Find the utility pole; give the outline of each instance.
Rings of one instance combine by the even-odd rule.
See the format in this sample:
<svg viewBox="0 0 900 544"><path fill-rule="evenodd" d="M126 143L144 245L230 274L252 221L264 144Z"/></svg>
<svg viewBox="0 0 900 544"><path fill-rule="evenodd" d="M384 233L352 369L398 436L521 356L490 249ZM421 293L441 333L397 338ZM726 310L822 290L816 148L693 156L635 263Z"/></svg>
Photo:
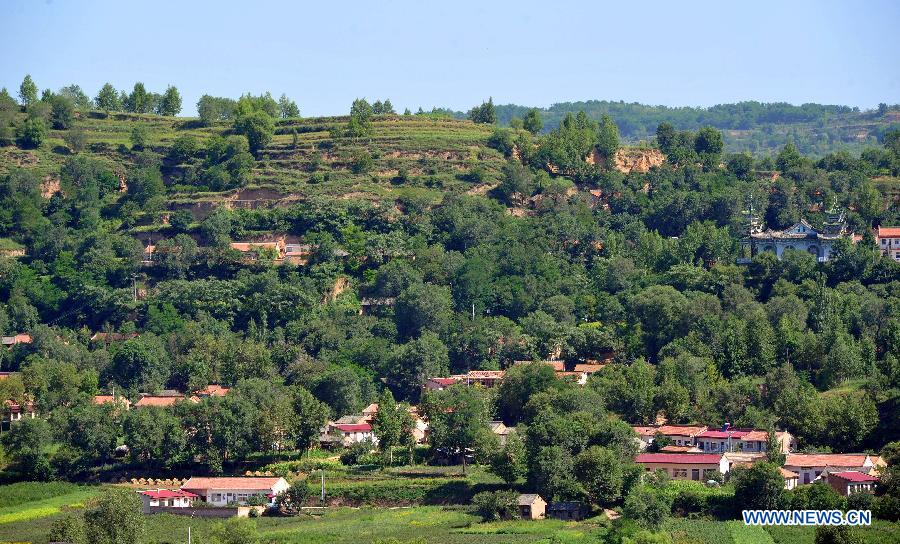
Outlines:
<svg viewBox="0 0 900 544"><path fill-rule="evenodd" d="M324 508L326 497L325 488L324 467L321 471L321 504Z"/></svg>
<svg viewBox="0 0 900 544"><path fill-rule="evenodd" d="M191 528L192 527L188 526L188 544L192 544Z"/></svg>

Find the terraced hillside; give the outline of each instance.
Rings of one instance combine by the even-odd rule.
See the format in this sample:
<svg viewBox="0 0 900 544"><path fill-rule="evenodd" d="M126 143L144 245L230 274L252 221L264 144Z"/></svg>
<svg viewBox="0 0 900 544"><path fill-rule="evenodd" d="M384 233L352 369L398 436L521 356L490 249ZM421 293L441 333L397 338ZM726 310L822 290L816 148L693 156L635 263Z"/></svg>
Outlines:
<svg viewBox="0 0 900 544"><path fill-rule="evenodd" d="M376 116L371 136L364 139L335 136L348 121L345 116L278 121L274 140L261 152L253 167L250 184L238 192L196 192L176 185L169 192L171 202L238 201L261 203L282 199L300 199L316 194L325 194L343 198L351 197L385 199L403 188L416 188L437 199L439 191L470 189L473 168L479 164L478 180L493 180L503 160L502 154L485 146L493 128L465 121L433 116ZM122 173L136 159L130 144L131 133L138 124L146 130L147 147L164 156L177 137L193 136L201 145L212 136L230 134L229 122L203 128L196 120L148 115L112 114L108 116L95 112L81 114L76 124L85 130L87 143L84 153L104 161L117 172ZM40 149L26 150L9 147L0 149L0 172L17 165L36 170L50 183L70 153L63 139L64 131L51 130L47 142ZM180 171L179 165L167 163L163 170L170 185L174 183ZM354 161L366 153L373 161L364 169L354 169Z"/></svg>

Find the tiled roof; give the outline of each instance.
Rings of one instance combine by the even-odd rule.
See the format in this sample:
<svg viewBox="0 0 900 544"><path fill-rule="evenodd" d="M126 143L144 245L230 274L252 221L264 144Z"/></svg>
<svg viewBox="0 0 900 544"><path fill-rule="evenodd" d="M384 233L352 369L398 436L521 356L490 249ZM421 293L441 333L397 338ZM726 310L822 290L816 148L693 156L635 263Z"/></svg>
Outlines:
<svg viewBox="0 0 900 544"><path fill-rule="evenodd" d="M363 423L358 424L334 424L333 426L338 429L344 432L368 432L372 430L371 425Z"/></svg>
<svg viewBox="0 0 900 544"><path fill-rule="evenodd" d="M636 456L635 461L639 463L685 464L718 464L722 458L722 454L706 454L684 453L643 453Z"/></svg>
<svg viewBox="0 0 900 544"><path fill-rule="evenodd" d="M708 427L704 426L675 425L661 425L658 430L665 435L690 436L695 436L705 431Z"/></svg>
<svg viewBox="0 0 900 544"><path fill-rule="evenodd" d="M790 479L799 478L799 475L796 473L783 468L784 467L780 467L780 472L782 476L786 479Z"/></svg>
<svg viewBox="0 0 900 544"><path fill-rule="evenodd" d="M283 478L275 477L192 477L181 486L181 490L199 490L222 489L253 490L261 490L270 491L275 484Z"/></svg>
<svg viewBox="0 0 900 544"><path fill-rule="evenodd" d="M180 490L159 489L155 490L150 490L140 491L139 494L145 495L151 498L156 499L179 498L198 498L198 495L187 491Z"/></svg>
<svg viewBox="0 0 900 544"><path fill-rule="evenodd" d="M599 364L576 364L573 371L580 372L585 372L591 374L598 372L603 369L607 365Z"/></svg>
<svg viewBox="0 0 900 544"><path fill-rule="evenodd" d="M121 403L130 406L130 401L126 398L121 396L105 395L97 395L93 397L93 404L101 405L108 403Z"/></svg>
<svg viewBox="0 0 900 544"><path fill-rule="evenodd" d="M877 230L877 237L900 237L900 227L879 227Z"/></svg>
<svg viewBox="0 0 900 544"><path fill-rule="evenodd" d="M164 396L144 396L137 401L134 406L137 407L149 407L147 406L165 407L172 406L177 402L184 399L184 397Z"/></svg>
<svg viewBox="0 0 900 544"><path fill-rule="evenodd" d="M858 471L843 471L841 472L836 472L830 473L830 475L850 482L876 482L878 478Z"/></svg>
<svg viewBox="0 0 900 544"><path fill-rule="evenodd" d="M784 466L813 467L860 467L864 465L867 457L865 454L788 454Z"/></svg>
<svg viewBox="0 0 900 544"><path fill-rule="evenodd" d="M455 384L458 380L454 378L442 377L438 377L434 378L430 378L429 380L442 385L447 385L447 386Z"/></svg>
<svg viewBox="0 0 900 544"><path fill-rule="evenodd" d="M763 442L767 441L768 437L768 433L766 431L758 430L751 430L744 435L740 437L741 440L748 441L756 441ZM776 433L776 438L778 438L777 431Z"/></svg>
<svg viewBox="0 0 900 544"><path fill-rule="evenodd" d="M537 494L522 494L518 496L517 504L521 506L529 506L534 503L538 499L541 497Z"/></svg>
<svg viewBox="0 0 900 544"><path fill-rule="evenodd" d="M659 428L652 426L632 426L633 431L640 436L654 436Z"/></svg>
<svg viewBox="0 0 900 544"><path fill-rule="evenodd" d="M214 396L225 396L230 390L230 388L225 387L215 384L211 384L202 390L194 391L194 393L199 395Z"/></svg>

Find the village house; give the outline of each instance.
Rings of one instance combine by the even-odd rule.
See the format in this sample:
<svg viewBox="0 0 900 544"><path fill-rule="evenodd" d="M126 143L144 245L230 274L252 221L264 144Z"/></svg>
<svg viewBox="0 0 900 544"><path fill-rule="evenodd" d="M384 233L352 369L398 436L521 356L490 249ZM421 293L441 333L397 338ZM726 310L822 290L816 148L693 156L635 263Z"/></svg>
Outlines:
<svg viewBox="0 0 900 544"><path fill-rule="evenodd" d="M697 453L641 453L636 456L635 462L643 466L647 472L652 472L658 470L663 470L673 479L704 481L708 480L716 473L726 474L730 467L727 458L721 454Z"/></svg>
<svg viewBox="0 0 900 544"><path fill-rule="evenodd" d="M408 411L413 420L412 434L417 444L423 444L427 438L428 432L428 424L423 420L419 414L418 408L414 406L409 406ZM361 418L356 418L352 416L346 421L339 420L335 423L366 423L371 424L374 420L375 416L378 412L379 407L378 403L372 403L363 409Z"/></svg>
<svg viewBox="0 0 900 544"><path fill-rule="evenodd" d="M727 422L720 430L707 429L695 437L695 442L699 449L705 452L738 452L761 453L766 452L767 446L768 432L760 430L731 428ZM788 453L796 448L796 441L790 433L776 430L776 438L780 444L782 453Z"/></svg>
<svg viewBox="0 0 900 544"><path fill-rule="evenodd" d="M204 389L197 390L192 393L197 396L202 398L209 397L223 397L227 395L231 388L224 387L217 384L208 384Z"/></svg>
<svg viewBox="0 0 900 544"><path fill-rule="evenodd" d="M456 379L448 377L437 377L433 378L428 378L424 386L426 390L433 391L435 390L440 391L445 389L452 385L458 383Z"/></svg>
<svg viewBox="0 0 900 544"><path fill-rule="evenodd" d="M6 336L0 337L0 343L8 349L12 349L13 346L21 344L30 344L33 340L30 334L26 333L20 333L13 336Z"/></svg>
<svg viewBox="0 0 900 544"><path fill-rule="evenodd" d="M510 434L515 432L515 428L508 427L501 421L490 421L488 424L491 431L493 433L498 437L499 442L501 446L505 445Z"/></svg>
<svg viewBox="0 0 900 544"><path fill-rule="evenodd" d="M791 490L795 488L799 485L799 475L782 467L779 468L781 474L785 481L785 490Z"/></svg>
<svg viewBox="0 0 900 544"><path fill-rule="evenodd" d="M162 390L159 394L153 395L141 393L138 401L133 406L136 408L148 407L152 406L159 407L169 407L180 401L186 400L193 403L197 403L201 400L195 396L187 397L178 391L170 390Z"/></svg>
<svg viewBox="0 0 900 544"><path fill-rule="evenodd" d="M853 471L877 475L879 468L885 466L885 462L881 457L864 454L788 454L784 466L788 470L797 473L800 477L801 484L809 484L819 478L826 470L830 472Z"/></svg>
<svg viewBox="0 0 900 544"><path fill-rule="evenodd" d="M450 378L456 378L458 382L463 383L468 386L473 385L479 385L488 388L492 388L502 383L506 371L498 370L472 370L467 373L462 375L455 375Z"/></svg>
<svg viewBox="0 0 900 544"><path fill-rule="evenodd" d="M36 417L36 412L34 404L31 400L20 403L13 400L6 400L3 406L3 416L0 422L0 430L8 430L10 425L23 419L32 419Z"/></svg>
<svg viewBox="0 0 900 544"><path fill-rule="evenodd" d="M131 403L126 397L115 395L95 395L92 400L92 403L96 405L113 404L120 405L127 410L131 408Z"/></svg>
<svg viewBox="0 0 900 544"><path fill-rule="evenodd" d="M286 243L284 247L284 260L285 262L301 266L305 266L307 264L312 253L312 246L308 244L290 243Z"/></svg>
<svg viewBox="0 0 900 544"><path fill-rule="evenodd" d="M658 427L656 426L631 426L637 436L636 439L639 451L645 451L654 440Z"/></svg>
<svg viewBox="0 0 900 544"><path fill-rule="evenodd" d="M534 494L520 494L517 500L518 512L521 519L532 520L544 519L546 511L547 504L540 495Z"/></svg>
<svg viewBox="0 0 900 544"><path fill-rule="evenodd" d="M657 428L657 432L669 439L672 445L681 446L691 446L695 444L695 438L702 433L707 430L707 426L683 425L662 425Z"/></svg>
<svg viewBox="0 0 900 544"><path fill-rule="evenodd" d="M181 490L189 492L198 496L210 505L217 506L227 506L232 504L245 505L250 497L257 496L267 497L269 505L274 504L276 497L288 489L289 485L285 479L280 477L192 477L181 486Z"/></svg>
<svg viewBox="0 0 900 544"><path fill-rule="evenodd" d="M369 423L345 423L331 422L327 426L320 440L323 444L329 444L347 447L356 443L368 441L375 445L377 444L377 440Z"/></svg>
<svg viewBox="0 0 900 544"><path fill-rule="evenodd" d="M154 490L146 490L138 492L143 504L143 513L147 514L153 513L155 508L165 507L188 508L192 506L194 500L199 498L197 494L182 490L156 489Z"/></svg>
<svg viewBox="0 0 900 544"><path fill-rule="evenodd" d="M879 227L875 231L876 244L883 256L891 258L900 262L900 227Z"/></svg>
<svg viewBox="0 0 900 544"><path fill-rule="evenodd" d="M267 260L275 262L280 262L284 260L285 254L285 245L283 240L277 240L275 241L251 242L232 242L229 247L241 253L243 262L256 262L262 260Z"/></svg>
<svg viewBox="0 0 900 544"><path fill-rule="evenodd" d="M546 518L568 521L578 521L584 518L584 504L578 502L562 501L549 503L546 508Z"/></svg>
<svg viewBox="0 0 900 544"><path fill-rule="evenodd" d="M872 475L857 471L840 471L836 472L828 472L826 478L826 482L838 493L846 497L854 493L863 492L874 492L878 479Z"/></svg>

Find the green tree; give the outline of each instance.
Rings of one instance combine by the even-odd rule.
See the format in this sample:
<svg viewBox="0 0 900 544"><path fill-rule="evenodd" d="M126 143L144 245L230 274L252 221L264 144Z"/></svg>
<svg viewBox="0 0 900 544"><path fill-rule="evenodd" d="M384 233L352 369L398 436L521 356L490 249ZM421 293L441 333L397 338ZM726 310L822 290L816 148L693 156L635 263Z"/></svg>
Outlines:
<svg viewBox="0 0 900 544"><path fill-rule="evenodd" d="M296 103L288 98L285 94L282 94L278 101L281 118L292 118L299 117L300 114L299 109Z"/></svg>
<svg viewBox="0 0 900 544"><path fill-rule="evenodd" d="M402 338L412 338L429 331L440 335L444 333L449 325L452 309L452 302L449 290L443 286L419 283L412 285L403 291L397 298L395 305L395 315L394 319L398 332Z"/></svg>
<svg viewBox="0 0 900 544"><path fill-rule="evenodd" d="M593 446L577 454L574 466L575 476L584 487L593 503L600 505L608 505L613 503L621 497L624 483L624 476L623 463L616 451L598 446Z"/></svg>
<svg viewBox="0 0 900 544"><path fill-rule="evenodd" d="M117 91L110 83L106 83L100 90L94 100L95 106L99 109L106 112L121 110L122 106Z"/></svg>
<svg viewBox="0 0 900 544"><path fill-rule="evenodd" d="M55 95L51 100L51 121L54 129L63 130L70 129L74 121L74 103L68 98L61 95Z"/></svg>
<svg viewBox="0 0 900 544"><path fill-rule="evenodd" d="M789 141L778 154L776 158L776 166L783 173L798 167L802 164L802 158L793 141Z"/></svg>
<svg viewBox="0 0 900 544"><path fill-rule="evenodd" d="M656 138L658 147L663 154L668 155L672 152L677 141L677 132L674 127L674 126L669 123L664 122L659 124L656 130Z"/></svg>
<svg viewBox="0 0 900 544"><path fill-rule="evenodd" d="M170 359L161 340L153 334L142 334L140 337L128 340L122 343L113 356L107 371L108 378L112 379L121 386L146 392L151 392L160 390L168 378L170 369Z"/></svg>
<svg viewBox="0 0 900 544"><path fill-rule="evenodd" d="M267 145L273 138L275 126L274 121L270 115L264 111L259 110L244 114L240 114L235 118L234 125L234 129L236 133L246 136L249 146L251 152L256 154Z"/></svg>
<svg viewBox="0 0 900 544"><path fill-rule="evenodd" d="M371 119L374 114L372 106L363 98L354 100L351 108L350 115L350 119L347 130L349 136L358 138L368 136L372 130L372 124Z"/></svg>
<svg viewBox="0 0 900 544"><path fill-rule="evenodd" d="M468 114L468 119L475 123L484 124L495 124L497 121L497 114L491 97L487 102L483 102L482 104L471 109Z"/></svg>
<svg viewBox="0 0 900 544"><path fill-rule="evenodd" d="M577 495L577 489L578 483L575 478L573 459L569 451L559 446L545 446L540 449L531 461L528 476L528 484L548 500L555 500L572 498Z"/></svg>
<svg viewBox="0 0 900 544"><path fill-rule="evenodd" d="M425 413L430 425L430 441L433 453L451 458L461 458L463 466L463 474L466 470L466 456L468 451L477 451L478 446L486 444L486 438L492 435L488 426L488 406L483 392L473 387L453 386L448 389L438 392L432 397L424 399L420 407L425 407Z"/></svg>
<svg viewBox="0 0 900 544"><path fill-rule="evenodd" d="M475 511L485 522L506 519L511 519L518 516L518 510L517 495L514 491L508 490L503 490L499 491L484 491L476 494L472 497L471 502Z"/></svg>
<svg viewBox="0 0 900 544"><path fill-rule="evenodd" d="M172 86L168 86L166 90L160 99L157 109L157 114L165 116L175 116L182 110L182 99L180 94L176 87Z"/></svg>
<svg viewBox="0 0 900 544"><path fill-rule="evenodd" d="M378 406L378 411L375 416L372 423L373 432L378 439L379 450L388 454L388 464L393 465L393 448L400 445L404 442L404 436L412 432L413 421L406 407L397 403L389 390L385 390L379 397Z"/></svg>
<svg viewBox="0 0 900 544"><path fill-rule="evenodd" d="M140 114L149 112L153 105L151 102L151 95L147 92L143 83L137 82L134 86L132 92L127 97L123 105L125 110L132 113L138 113Z"/></svg>
<svg viewBox="0 0 900 544"><path fill-rule="evenodd" d="M724 148L724 144L722 135L719 131L712 127L704 127L699 130L694 141L694 149L699 156L705 170L709 171L717 168Z"/></svg>
<svg viewBox="0 0 900 544"><path fill-rule="evenodd" d="M748 468L738 467L732 472L731 477L735 487L735 496L740 498L743 509L777 509L784 506L784 479L780 472L779 465L767 462L759 462Z"/></svg>
<svg viewBox="0 0 900 544"><path fill-rule="evenodd" d="M653 530L659 530L671 512L671 501L661 490L649 485L638 485L628 493L623 506L623 514L626 518L634 520L640 524Z"/></svg>
<svg viewBox="0 0 900 544"><path fill-rule="evenodd" d="M88 544L84 521L82 517L69 514L64 517L55 520L51 526L49 536L50 542L61 542L71 544Z"/></svg>
<svg viewBox="0 0 900 544"><path fill-rule="evenodd" d="M523 119L523 128L533 134L538 134L543 128L544 124L539 111L537 108L530 108Z"/></svg>
<svg viewBox="0 0 900 544"><path fill-rule="evenodd" d="M133 128L130 135L130 140L133 150L142 150L146 147L149 133L146 127L140 124L136 124Z"/></svg>
<svg viewBox="0 0 900 544"><path fill-rule="evenodd" d="M93 544L142 544L144 540L144 518L141 500L133 490L124 488L107 488L101 494L96 506L84 513L86 539Z"/></svg>
<svg viewBox="0 0 900 544"><path fill-rule="evenodd" d="M496 475L502 479L508 484L513 484L526 475L527 466L526 461L526 451L524 443L522 439L517 432L508 433L506 442L503 446L496 454L492 456L490 461L491 471Z"/></svg>
<svg viewBox="0 0 900 544"><path fill-rule="evenodd" d="M40 147L44 141L47 135L47 129L43 120L39 118L27 118L19 127L17 131L17 144L24 149L32 149Z"/></svg>
<svg viewBox="0 0 900 544"><path fill-rule="evenodd" d="M387 383L397 394L401 398L414 402L418 400L422 387L428 378L446 375L449 368L448 350L438 336L431 332L427 332L397 348L387 376Z"/></svg>
<svg viewBox="0 0 900 544"><path fill-rule="evenodd" d="M20 86L18 95L23 106L28 107L37 101L38 97L37 95L38 91L37 86L29 74L27 74L23 80Z"/></svg>
<svg viewBox="0 0 900 544"><path fill-rule="evenodd" d="M292 406L295 417L291 421L290 434L298 450L307 450L315 443L319 436L320 430L326 423L328 416L328 406L317 400L308 390L296 384L293 388L293 395Z"/></svg>
<svg viewBox="0 0 900 544"><path fill-rule="evenodd" d="M865 541L859 533L854 528L847 526L826 526L817 527L815 531L814 544L863 544Z"/></svg>
<svg viewBox="0 0 900 544"><path fill-rule="evenodd" d="M85 130L79 127L73 127L63 135L63 140L72 152L77 154L85 149L87 142L87 135Z"/></svg>
<svg viewBox="0 0 900 544"><path fill-rule="evenodd" d="M0 438L5 454L14 464L19 473L29 479L49 479L52 474L49 459L49 449L52 444L52 436L50 426L44 419L37 418L35 419L25 419L15 424L6 432Z"/></svg>
<svg viewBox="0 0 900 544"><path fill-rule="evenodd" d="M613 120L608 116L604 115L600 122L597 138L597 149L601 156L608 161L613 158L619 147L619 131L617 126Z"/></svg>
<svg viewBox="0 0 900 544"><path fill-rule="evenodd" d="M296 514L300 512L300 509L306 500L312 496L312 492L306 481L298 480L291 484L289 488L282 493L278 495L277 501L280 508L287 513Z"/></svg>

